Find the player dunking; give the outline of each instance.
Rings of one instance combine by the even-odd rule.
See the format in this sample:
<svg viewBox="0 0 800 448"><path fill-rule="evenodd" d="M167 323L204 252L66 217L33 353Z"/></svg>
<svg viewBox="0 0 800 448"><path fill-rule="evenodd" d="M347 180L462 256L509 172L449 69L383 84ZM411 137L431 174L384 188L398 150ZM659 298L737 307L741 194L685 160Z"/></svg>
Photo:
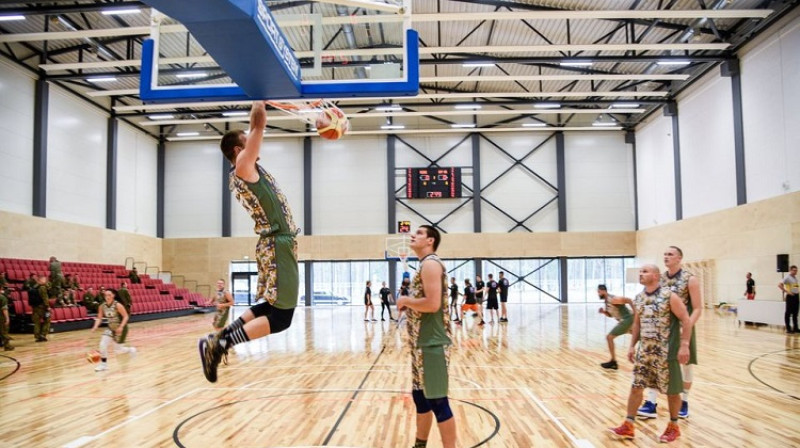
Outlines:
<svg viewBox="0 0 800 448"><path fill-rule="evenodd" d="M407 308L408 329L412 360L412 395L416 408L416 440L413 448L421 448L426 446L433 419L435 415L444 448L455 448L457 435L455 420L448 401L448 347L451 343L450 317L447 311L447 299L446 268L435 252L441 240L439 232L431 226L423 225L412 235L410 246L419 258L419 269L414 278L412 290L415 296L402 296L398 298L397 309Z"/></svg>
<svg viewBox="0 0 800 448"><path fill-rule="evenodd" d="M281 192L272 176L257 164L267 119L265 101L255 101L251 109L249 135L240 130L231 131L223 135L220 149L233 166L230 178L230 187L237 199L250 215L255 223L254 231L261 237L256 246L256 256L258 267L258 299L264 298L265 302L254 305L226 328L199 340L198 347L205 377L209 382L216 382L218 365L231 347L247 341L283 331L290 326L298 297L298 273L296 236L297 230L285 196Z"/></svg>

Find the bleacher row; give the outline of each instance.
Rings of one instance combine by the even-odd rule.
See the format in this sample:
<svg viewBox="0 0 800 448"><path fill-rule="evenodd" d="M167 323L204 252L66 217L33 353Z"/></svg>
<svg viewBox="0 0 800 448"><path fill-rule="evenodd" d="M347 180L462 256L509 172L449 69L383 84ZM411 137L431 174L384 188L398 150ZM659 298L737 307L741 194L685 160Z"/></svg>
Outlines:
<svg viewBox="0 0 800 448"><path fill-rule="evenodd" d="M55 308L55 300L50 300L52 308L51 323L70 322L93 319L82 304L84 293L88 287L93 287L96 294L100 287L119 289L121 282L127 282L132 301L131 315L159 313L192 309L195 306L204 306L206 300L203 295L158 279L145 274L139 274L141 283L132 285L129 279L129 272L123 265L93 264L87 263L61 262L63 275L78 276L80 288L75 294L75 300L80 306ZM0 272L5 272L9 285L12 289L9 306L17 319L26 318L30 321L32 310L28 302L27 291L22 290L22 283L32 274L49 276L49 262L44 260L34 260L3 258L0 261Z"/></svg>

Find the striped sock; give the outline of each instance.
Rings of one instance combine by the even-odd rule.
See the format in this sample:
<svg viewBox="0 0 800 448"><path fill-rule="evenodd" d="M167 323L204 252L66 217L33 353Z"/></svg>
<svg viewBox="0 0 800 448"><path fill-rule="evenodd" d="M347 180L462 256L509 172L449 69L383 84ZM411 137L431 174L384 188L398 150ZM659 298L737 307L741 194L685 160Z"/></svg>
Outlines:
<svg viewBox="0 0 800 448"><path fill-rule="evenodd" d="M239 317L232 323L227 327L231 330L235 330L244 326L245 322L242 318L243 317Z"/></svg>
<svg viewBox="0 0 800 448"><path fill-rule="evenodd" d="M242 327L232 329L233 325L229 327L224 329L220 337L221 344L226 348L249 341L249 338Z"/></svg>

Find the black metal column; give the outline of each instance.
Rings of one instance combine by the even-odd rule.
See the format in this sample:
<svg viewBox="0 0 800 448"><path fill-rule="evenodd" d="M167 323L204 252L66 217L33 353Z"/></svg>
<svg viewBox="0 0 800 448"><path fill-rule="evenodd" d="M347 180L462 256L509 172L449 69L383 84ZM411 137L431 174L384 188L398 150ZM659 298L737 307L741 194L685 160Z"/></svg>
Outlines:
<svg viewBox="0 0 800 448"><path fill-rule="evenodd" d="M226 157L222 156L221 159L221 194L222 201L221 203L222 237L230 237L232 234L232 220L231 216L232 208L231 193L229 187L229 178L232 165Z"/></svg>
<svg viewBox="0 0 800 448"><path fill-rule="evenodd" d="M47 174L47 154L48 142L47 138L48 126L49 98L49 85L45 79L37 79L35 86L33 137L33 175L32 198L32 215L39 217L46 217L46 196Z"/></svg>
<svg viewBox="0 0 800 448"><path fill-rule="evenodd" d="M476 133L471 133L472 159L473 183L473 233L481 233L482 229L481 220L481 207L482 203L481 196L481 169L480 146L480 134Z"/></svg>
<svg viewBox="0 0 800 448"><path fill-rule="evenodd" d="M565 149L564 136L563 132L556 132L556 147L557 169L557 180L558 198L557 202L558 210L558 223L560 232L564 232L568 230L567 219L566 179L565 176Z"/></svg>
<svg viewBox="0 0 800 448"><path fill-rule="evenodd" d="M113 114L108 118L107 125L107 148L106 211L106 229L116 229L117 201L117 186L118 146L119 128L118 130L119 119Z"/></svg>
<svg viewBox="0 0 800 448"><path fill-rule="evenodd" d="M387 135L387 207L388 213L387 230L387 234L391 235L396 233L396 212L395 189L396 150L396 135ZM389 260L389 276L388 283L391 291L397 291L399 286L397 279L397 262L393 260Z"/></svg>
<svg viewBox="0 0 800 448"><path fill-rule="evenodd" d="M313 290L313 262L309 260L303 261L305 268L305 276L304 280L305 290L305 306L312 306Z"/></svg>
<svg viewBox="0 0 800 448"><path fill-rule="evenodd" d="M630 144L632 149L633 178L634 209L635 225L635 230L639 230L638 185L638 174L636 146L636 136L634 131L627 131L625 135L625 143Z"/></svg>
<svg viewBox="0 0 800 448"><path fill-rule="evenodd" d="M303 173L304 211L304 217L302 230L304 235L312 235L312 150L312 142L309 136L303 138Z"/></svg>
<svg viewBox="0 0 800 448"><path fill-rule="evenodd" d="M568 303L568 265L566 257L559 257L559 274L560 286L559 284L560 293L559 295L561 303Z"/></svg>
<svg viewBox="0 0 800 448"><path fill-rule="evenodd" d="M157 237L164 238L164 228L165 192L165 137L161 136L159 139L157 150L157 206Z"/></svg>
<svg viewBox="0 0 800 448"><path fill-rule="evenodd" d="M722 76L731 77L733 118L734 132L734 143L736 178L737 205L747 204L746 184L745 155L743 121L743 111L740 68L738 59L734 58L725 62L721 67L721 72Z"/></svg>
<svg viewBox="0 0 800 448"><path fill-rule="evenodd" d="M676 220L682 220L682 191L681 168L680 143L679 132L679 125L678 108L676 102L669 102L664 107L664 115L672 118L673 157L674 161L675 202L676 212Z"/></svg>

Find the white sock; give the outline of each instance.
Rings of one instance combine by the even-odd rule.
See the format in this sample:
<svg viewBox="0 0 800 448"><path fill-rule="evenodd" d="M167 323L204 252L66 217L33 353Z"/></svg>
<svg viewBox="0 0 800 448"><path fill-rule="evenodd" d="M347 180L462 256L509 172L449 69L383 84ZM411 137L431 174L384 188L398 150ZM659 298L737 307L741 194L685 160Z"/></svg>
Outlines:
<svg viewBox="0 0 800 448"><path fill-rule="evenodd" d="M648 388L647 391L647 401L649 401L653 403L656 403L657 399L657 394L658 396L657 390Z"/></svg>
<svg viewBox="0 0 800 448"><path fill-rule="evenodd" d="M681 397L682 401L684 401L688 402L689 390L685 390L681 393Z"/></svg>

